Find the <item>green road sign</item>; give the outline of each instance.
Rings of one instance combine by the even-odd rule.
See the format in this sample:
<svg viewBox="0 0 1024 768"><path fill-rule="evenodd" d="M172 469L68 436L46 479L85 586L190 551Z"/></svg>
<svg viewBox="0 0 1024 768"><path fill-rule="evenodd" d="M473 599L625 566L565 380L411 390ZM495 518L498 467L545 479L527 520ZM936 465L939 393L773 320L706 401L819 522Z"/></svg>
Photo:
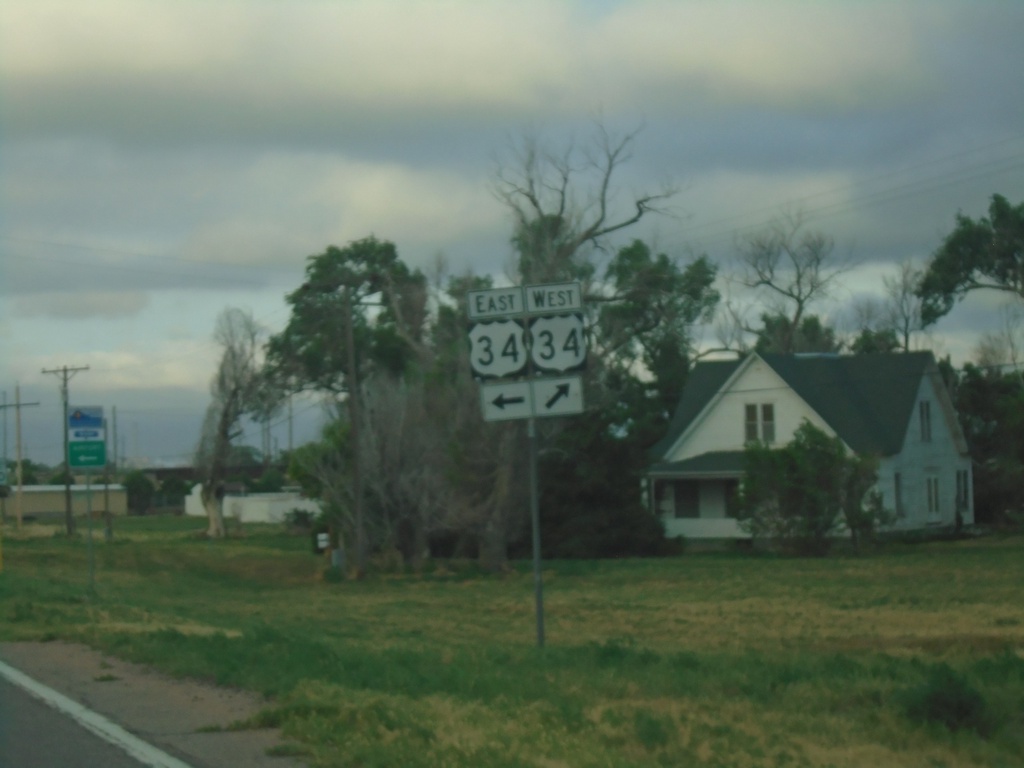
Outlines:
<svg viewBox="0 0 1024 768"><path fill-rule="evenodd" d="M104 442L96 441L88 442L69 442L69 467L74 468L87 468L104 467L106 463L106 448Z"/></svg>

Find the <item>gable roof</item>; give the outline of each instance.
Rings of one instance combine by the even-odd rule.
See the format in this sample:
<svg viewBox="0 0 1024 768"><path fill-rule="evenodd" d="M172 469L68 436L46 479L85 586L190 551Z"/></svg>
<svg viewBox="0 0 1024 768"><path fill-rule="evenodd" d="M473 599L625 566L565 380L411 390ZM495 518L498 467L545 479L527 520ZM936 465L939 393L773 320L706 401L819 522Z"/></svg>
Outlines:
<svg viewBox="0 0 1024 768"><path fill-rule="evenodd" d="M776 372L835 432L851 449L859 453L875 453L885 456L899 453L913 412L922 377L935 366L931 352L913 352L851 356L763 354L758 356ZM699 363L690 374L665 438L651 448L654 458L663 458L731 377L748 359Z"/></svg>

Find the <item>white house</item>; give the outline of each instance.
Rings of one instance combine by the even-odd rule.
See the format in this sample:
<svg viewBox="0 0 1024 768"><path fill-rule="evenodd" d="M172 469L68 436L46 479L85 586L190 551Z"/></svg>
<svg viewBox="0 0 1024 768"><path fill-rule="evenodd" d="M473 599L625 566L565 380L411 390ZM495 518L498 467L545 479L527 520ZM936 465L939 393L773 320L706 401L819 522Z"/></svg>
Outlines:
<svg viewBox="0 0 1024 768"><path fill-rule="evenodd" d="M878 487L885 506L898 516L890 531L910 531L954 526L958 515L963 525L973 524L971 459L950 398L931 352L853 356L753 354L739 360L704 362L694 366L665 438L652 449L654 463L648 470L648 499L665 523L666 535L700 539L745 538L727 503L743 478L743 446L752 440L783 447L804 420L842 440L849 451L879 457Z"/></svg>

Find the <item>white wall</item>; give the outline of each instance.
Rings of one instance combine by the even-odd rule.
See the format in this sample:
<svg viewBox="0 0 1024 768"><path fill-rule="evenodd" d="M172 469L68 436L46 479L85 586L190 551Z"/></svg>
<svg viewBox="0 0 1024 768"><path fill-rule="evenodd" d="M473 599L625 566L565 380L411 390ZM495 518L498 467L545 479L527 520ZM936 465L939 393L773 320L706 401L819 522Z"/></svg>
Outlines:
<svg viewBox="0 0 1024 768"><path fill-rule="evenodd" d="M252 494L244 496L225 496L223 503L223 513L226 518L236 519L243 523L275 523L284 522L286 515L296 509L309 512L315 515L320 513L319 503L313 500L303 498L297 493L284 492L280 493ZM205 517L206 513L200 497L201 485L196 485L185 501L185 514L190 516Z"/></svg>
<svg viewBox="0 0 1024 768"><path fill-rule="evenodd" d="M895 474L900 473L904 516L891 527L896 530L920 529L932 526L950 526L955 523L956 507L957 471L967 471L969 485L968 506L964 513L964 525L973 524L973 481L970 457L961 455L933 378L925 375L919 388L912 416L905 435L901 454L882 461L879 470L879 486L886 508L895 510ZM937 520L929 520L927 505L927 480L930 476L936 478L939 484L939 507ZM931 441L922 440L920 414L918 405L923 399L931 403Z"/></svg>
<svg viewBox="0 0 1024 768"><path fill-rule="evenodd" d="M791 441L794 434L805 419L829 435L835 435L832 429L809 408L767 364L757 358L752 358L750 363L721 395L720 400L713 400L710 408L691 429L684 444L665 460L677 461L712 451L743 450L745 442L745 405L770 403L774 406L775 428L775 446L782 446Z"/></svg>

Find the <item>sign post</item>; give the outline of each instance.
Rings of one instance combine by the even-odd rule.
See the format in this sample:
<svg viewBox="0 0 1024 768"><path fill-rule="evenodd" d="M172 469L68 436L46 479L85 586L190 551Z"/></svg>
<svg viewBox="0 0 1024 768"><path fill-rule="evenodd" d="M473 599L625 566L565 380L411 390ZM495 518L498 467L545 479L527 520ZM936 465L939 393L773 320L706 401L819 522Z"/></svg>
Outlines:
<svg viewBox="0 0 1024 768"><path fill-rule="evenodd" d="M545 641L539 511L538 456L536 418L572 415L583 412L582 376L573 373L585 365L587 352L580 283L566 282L474 291L468 293L468 315L473 324L469 330L470 361L473 372L481 379L481 405L485 421L527 420L530 475L530 498L536 614L537 646L543 649Z"/></svg>
<svg viewBox="0 0 1024 768"><path fill-rule="evenodd" d="M98 467L106 467L105 423L101 406L84 406L72 409L68 417L68 469L85 469L86 481L86 501L89 572L89 594L95 593L95 556L93 546L92 506L91 491L91 471Z"/></svg>

